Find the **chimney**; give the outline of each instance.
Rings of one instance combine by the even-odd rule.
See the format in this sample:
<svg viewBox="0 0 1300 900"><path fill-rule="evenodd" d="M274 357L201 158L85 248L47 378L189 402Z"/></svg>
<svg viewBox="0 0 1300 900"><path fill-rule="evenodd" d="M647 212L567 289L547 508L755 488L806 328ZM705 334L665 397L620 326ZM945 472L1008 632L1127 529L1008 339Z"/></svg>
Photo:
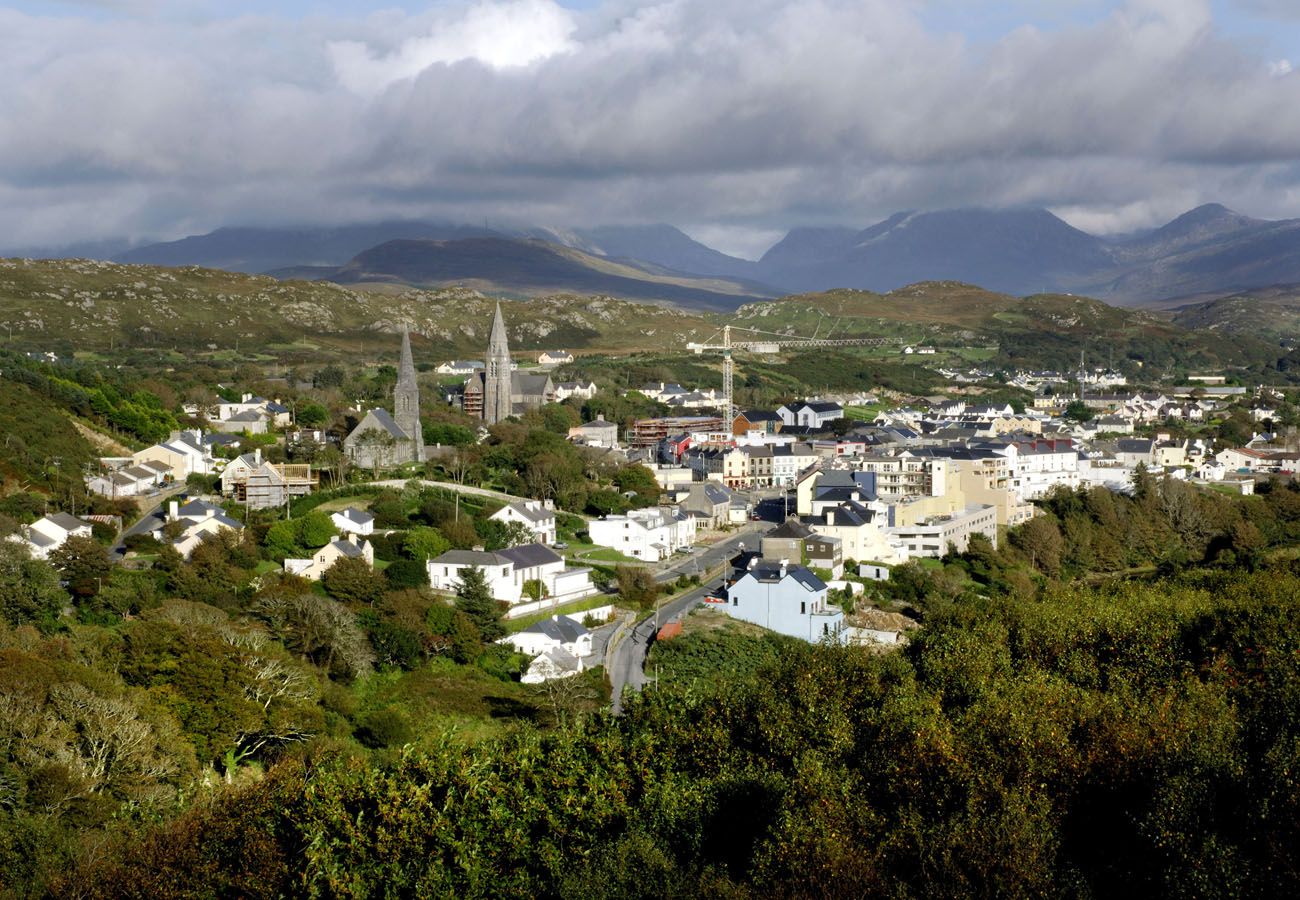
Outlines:
<svg viewBox="0 0 1300 900"><path fill-rule="evenodd" d="M603 413L599 413L597 416L597 421L599 422L603 422L605 421L605 417Z"/></svg>
<svg viewBox="0 0 1300 900"><path fill-rule="evenodd" d="M262 461L262 455L260 446L254 450L255 464L260 466Z"/></svg>
<svg viewBox="0 0 1300 900"><path fill-rule="evenodd" d="M174 520L178 518L179 514L179 502L173 499L169 504L169 519Z"/></svg>
<svg viewBox="0 0 1300 900"><path fill-rule="evenodd" d="M780 578L785 579L787 575L789 563L787 559L782 559L780 562Z"/></svg>

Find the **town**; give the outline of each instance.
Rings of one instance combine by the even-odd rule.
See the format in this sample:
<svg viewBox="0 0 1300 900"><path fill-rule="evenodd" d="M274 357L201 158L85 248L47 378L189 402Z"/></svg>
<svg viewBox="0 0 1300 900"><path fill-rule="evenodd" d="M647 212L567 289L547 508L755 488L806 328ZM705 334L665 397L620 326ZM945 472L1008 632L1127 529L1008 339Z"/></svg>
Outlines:
<svg viewBox="0 0 1300 900"><path fill-rule="evenodd" d="M407 330L392 338L394 377L389 402L348 412L348 429L328 428L325 392L308 388L272 400L226 384L176 410L187 426L131 454L102 457L85 471L85 493L110 514L51 509L9 535L38 560L55 560L68 573L99 537L118 567L184 566L214 551L254 543L257 570L344 600L351 591L410 586L454 602L469 589L497 604L476 624L495 641L526 656L518 677L533 684L606 666L617 710L623 686L641 687L650 644L671 638L688 612L703 608L804 641L899 647L916 624L888 601L887 583L896 569L967 553L975 543L996 549L1011 529L1031 521L1052 494L1097 488L1128 495L1143 476L1174 480L1202 490L1249 496L1259 482L1300 469L1293 408L1280 391L1227 384L1221 375L1200 375L1161 390L1127 390L1125 377L1109 370L1015 372L1008 379L1026 401L989 403L963 393L964 385L990 382L990 372L941 370L956 393L917 398L880 390L790 398L769 408L738 408L716 387L660 382L621 388L612 396L590 379L557 380L576 363L574 354L557 348L515 359L500 304L491 323L484 360L424 361L424 386ZM544 451L500 462L503 429L525 421L534 428L509 439ZM607 420L602 408L663 411ZM898 346L898 354L934 354L934 347ZM648 615L655 627L639 641L636 624ZM462 424L428 424L429 410ZM1245 439L1224 440L1227 429L1208 426L1226 422Z"/></svg>

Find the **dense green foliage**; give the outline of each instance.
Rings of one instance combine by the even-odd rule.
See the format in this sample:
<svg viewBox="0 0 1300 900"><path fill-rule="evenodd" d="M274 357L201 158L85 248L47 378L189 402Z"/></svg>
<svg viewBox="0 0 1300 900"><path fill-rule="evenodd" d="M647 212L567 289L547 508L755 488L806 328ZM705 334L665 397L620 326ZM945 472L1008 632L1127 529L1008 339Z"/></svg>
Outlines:
<svg viewBox="0 0 1300 900"><path fill-rule="evenodd" d="M1295 778L1300 742L1300 578L1287 568L1259 574L1195 574L1159 585L1057 590L1031 600L970 601L934 618L905 654L880 657L849 649L795 647L726 691L703 693L666 684L631 705L623 719L589 718L560 733L528 732L469 748L454 741L382 761L333 760L285 763L267 781L201 807L64 883L106 897L123 890L163 894L188 883L216 893L344 895L645 896L714 894L745 896L1295 895L1300 797Z"/></svg>

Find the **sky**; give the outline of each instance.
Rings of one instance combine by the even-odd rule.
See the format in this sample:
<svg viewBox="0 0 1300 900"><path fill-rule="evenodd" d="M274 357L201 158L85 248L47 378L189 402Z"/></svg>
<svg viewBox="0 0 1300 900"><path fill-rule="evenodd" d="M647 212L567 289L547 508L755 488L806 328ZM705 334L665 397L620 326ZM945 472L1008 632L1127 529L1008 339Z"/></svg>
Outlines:
<svg viewBox="0 0 1300 900"><path fill-rule="evenodd" d="M1113 233L1155 226L1203 202L1218 202L1261 218L1300 217L1300 2L1291 0L309 0L0 0L0 248L57 247L82 241L168 239L230 225L338 224L411 218L506 225L576 226L668 222L727 252L754 257L795 225L866 225L904 209L1043 206L1089 232Z"/></svg>

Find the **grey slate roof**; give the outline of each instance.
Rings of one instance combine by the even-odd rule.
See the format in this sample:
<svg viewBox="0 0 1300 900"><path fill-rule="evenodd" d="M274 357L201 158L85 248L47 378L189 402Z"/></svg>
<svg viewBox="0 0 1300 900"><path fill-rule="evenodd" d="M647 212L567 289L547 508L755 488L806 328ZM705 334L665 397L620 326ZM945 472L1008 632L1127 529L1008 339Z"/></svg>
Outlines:
<svg viewBox="0 0 1300 900"><path fill-rule="evenodd" d="M492 566L503 566L512 562L494 552L455 549L448 551L430 562L436 565L445 565L481 567Z"/></svg>
<svg viewBox="0 0 1300 900"><path fill-rule="evenodd" d="M375 517L371 513L350 507L336 513L349 521L358 525L365 525L373 522Z"/></svg>
<svg viewBox="0 0 1300 900"><path fill-rule="evenodd" d="M565 616L555 616L550 619L546 619L534 624L523 630L524 633L538 633L566 644L571 644L588 633L587 629L577 622Z"/></svg>
<svg viewBox="0 0 1300 900"><path fill-rule="evenodd" d="M526 504L518 502L514 502L507 505L512 509L530 521L538 523L554 518L554 512L545 508L539 509L531 509Z"/></svg>
<svg viewBox="0 0 1300 900"><path fill-rule="evenodd" d="M400 440L406 440L408 437L404 431L393 419L391 415L386 409L380 408L376 408L369 411L369 415L373 417L378 424L394 438Z"/></svg>
<svg viewBox="0 0 1300 900"><path fill-rule="evenodd" d="M497 551L497 555L512 563L518 568L531 568L563 561L563 557L541 544L532 543Z"/></svg>
<svg viewBox="0 0 1300 900"><path fill-rule="evenodd" d="M797 519L791 517L775 529L767 533L766 537L782 539L806 539L813 536L813 531Z"/></svg>
<svg viewBox="0 0 1300 900"><path fill-rule="evenodd" d="M800 565L787 566L785 578L794 580L810 591L816 592L828 590L826 584L809 570L805 567ZM757 581L768 583L778 583L782 582L781 568L778 564L766 563L760 563L749 571Z"/></svg>
<svg viewBox="0 0 1300 900"><path fill-rule="evenodd" d="M60 512L58 512L44 516L48 520L66 531L73 531L79 528L90 527L90 523L84 521L69 514Z"/></svg>

